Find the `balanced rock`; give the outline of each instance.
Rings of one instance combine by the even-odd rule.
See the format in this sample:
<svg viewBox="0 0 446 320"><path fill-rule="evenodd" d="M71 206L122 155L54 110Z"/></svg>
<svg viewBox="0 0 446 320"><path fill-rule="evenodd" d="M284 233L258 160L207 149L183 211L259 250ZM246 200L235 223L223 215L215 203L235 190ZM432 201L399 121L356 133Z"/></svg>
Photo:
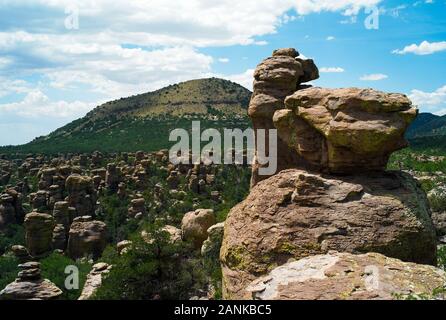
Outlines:
<svg viewBox="0 0 446 320"><path fill-rule="evenodd" d="M63 292L54 284L48 280L41 278L40 267L40 263L36 262L30 262L19 265L20 272L17 279L0 292L0 300L53 300L59 298Z"/></svg>
<svg viewBox="0 0 446 320"><path fill-rule="evenodd" d="M256 300L392 300L424 296L435 298L434 291L443 288L446 280L446 273L442 270L431 266L405 262L393 258L389 258L377 253L371 253L359 255L333 252L325 255L318 255L291 262L274 269L266 276L252 282L246 290L246 297L250 296Z"/></svg>
<svg viewBox="0 0 446 320"><path fill-rule="evenodd" d="M221 253L223 271L225 296L229 298L241 298L246 285L260 275L265 274L274 267L285 263L291 258L298 259L313 255L324 254L331 250L354 253L377 252L406 261L428 264L436 264L436 246L435 231L430 218L430 210L424 193L413 178L407 174L398 172L384 172L377 174L339 177L317 174L291 168L261 182L253 188L247 198L231 210L225 223L225 233Z"/></svg>
<svg viewBox="0 0 446 320"><path fill-rule="evenodd" d="M67 178L65 187L68 193L67 201L70 207L76 208L76 216L90 215L94 214L96 202L96 192L94 189L93 182L92 178L86 176L82 176L78 174L72 174Z"/></svg>
<svg viewBox="0 0 446 320"><path fill-rule="evenodd" d="M27 248L31 256L35 257L39 257L48 253L52 250L52 245L53 231L55 224L54 220L52 216L48 214L36 212L31 212L25 216L24 227L25 225L25 237Z"/></svg>
<svg viewBox="0 0 446 320"><path fill-rule="evenodd" d="M254 91L249 106L248 113L252 120L256 135L258 133L257 129L263 129L267 130L274 129L273 116L276 111L285 108L285 98L293 93L300 88L300 84L306 82L319 78L319 72L314 62L298 58L298 52L292 48L281 49L275 50L272 57L267 58L258 65L254 73ZM300 164L304 160L284 141L278 138L277 145L277 170L280 171L284 169L293 168ZM259 170L262 166L256 153L252 170L253 170L251 185L253 186L261 180L268 178L268 176L259 174ZM266 138L268 142L269 137L269 131L266 131ZM267 144L265 152L269 153L269 148Z"/></svg>
<svg viewBox="0 0 446 320"><path fill-rule="evenodd" d="M190 241L194 244L195 248L200 248L203 243L208 237L207 231L210 227L216 223L215 215L213 210L209 209L199 209L187 213L183 216L181 227L183 240Z"/></svg>
<svg viewBox="0 0 446 320"><path fill-rule="evenodd" d="M395 151L407 146L404 134L407 128L417 115L417 110L406 96L401 94L389 94L369 89L360 89L356 88L338 89L309 88L303 90L299 90L285 99L286 108L275 112L273 120L281 140L294 149L297 154L302 157L311 165L318 170L334 173L353 173L358 172L384 170L387 164L390 154Z"/></svg>
<svg viewBox="0 0 446 320"><path fill-rule="evenodd" d="M69 230L68 247L68 254L72 259L76 259L84 257L92 257L94 260L100 257L107 244L107 233L106 224L101 221L93 221L91 217L87 216L75 218Z"/></svg>

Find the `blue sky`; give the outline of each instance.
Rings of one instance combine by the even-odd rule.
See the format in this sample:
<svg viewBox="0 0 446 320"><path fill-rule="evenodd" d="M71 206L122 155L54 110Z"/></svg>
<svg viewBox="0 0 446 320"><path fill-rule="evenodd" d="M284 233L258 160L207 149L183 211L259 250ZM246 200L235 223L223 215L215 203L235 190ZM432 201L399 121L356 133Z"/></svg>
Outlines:
<svg viewBox="0 0 446 320"><path fill-rule="evenodd" d="M313 58L321 71L321 78L314 85L328 87L370 87L389 92L401 92L407 94L422 111L446 115L446 0L379 1L374 0L172 0L167 2L163 0L116 0L112 2L107 0L0 0L0 145L25 143L38 136L47 134L59 127L83 115L96 106L109 100L154 90L179 81L213 76L226 78L251 88L252 72L256 65L276 48L293 46L306 57Z"/></svg>

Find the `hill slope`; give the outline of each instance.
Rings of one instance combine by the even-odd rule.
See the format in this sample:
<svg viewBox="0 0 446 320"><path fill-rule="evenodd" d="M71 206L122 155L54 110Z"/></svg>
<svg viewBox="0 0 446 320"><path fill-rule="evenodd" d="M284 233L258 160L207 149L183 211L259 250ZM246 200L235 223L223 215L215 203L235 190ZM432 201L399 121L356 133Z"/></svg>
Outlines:
<svg viewBox="0 0 446 320"><path fill-rule="evenodd" d="M417 118L412 124L406 134L411 146L416 149L434 149L444 151L446 151L446 116L439 116L428 113L421 113Z"/></svg>
<svg viewBox="0 0 446 320"><path fill-rule="evenodd" d="M225 127L234 128L244 128L249 126L249 119L247 113L251 92L238 84L222 79L211 78L189 81L169 86L156 91L108 102L94 109L84 117L74 121L44 137L40 137L25 145L0 148L0 153L29 153L90 152L96 150L110 152L143 150L148 151L153 151L168 147L174 143L168 141L169 133L172 129L178 128L191 129L191 120L201 120L202 129L210 127L220 129Z"/></svg>

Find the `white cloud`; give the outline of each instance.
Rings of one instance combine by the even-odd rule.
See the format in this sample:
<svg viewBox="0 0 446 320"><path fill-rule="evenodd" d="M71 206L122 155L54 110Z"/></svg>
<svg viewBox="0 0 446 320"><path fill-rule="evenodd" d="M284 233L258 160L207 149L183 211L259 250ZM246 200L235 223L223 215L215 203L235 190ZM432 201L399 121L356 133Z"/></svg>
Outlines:
<svg viewBox="0 0 446 320"><path fill-rule="evenodd" d="M365 7L378 4L381 0L190 0L147 0L76 0L0 0L2 11L9 13L20 12L21 19L3 19L0 35L0 69L5 78L0 78L0 97L12 94L26 95L20 102L0 104L0 113L25 117L61 117L70 121L95 106L94 100L108 100L154 90L175 82L205 77L214 74L212 70L213 59L210 55L200 52L200 48L239 45L265 45L269 43L261 37L276 33L280 26L312 13L329 12L339 12L345 16L354 17ZM65 9L74 3L79 7L79 30L68 30L64 27ZM252 89L252 69L242 73L225 76L230 79ZM20 79L32 74L36 80L32 83L27 83ZM63 95L67 101L50 97Z"/></svg>
<svg viewBox="0 0 446 320"><path fill-rule="evenodd" d="M388 76L384 74L379 73L377 74L372 74L364 75L361 77L360 78L361 81L378 81L383 80L388 78Z"/></svg>
<svg viewBox="0 0 446 320"><path fill-rule="evenodd" d="M217 60L221 63L227 63L231 60L228 58L220 58Z"/></svg>
<svg viewBox="0 0 446 320"><path fill-rule="evenodd" d="M432 92L427 92L420 90L415 89L410 92L409 97L413 103L421 108L426 109L425 111L437 112L441 112L445 110L436 111L441 108L446 110L446 85Z"/></svg>
<svg viewBox="0 0 446 320"><path fill-rule="evenodd" d="M328 41L336 40L335 39L335 37L333 36L329 36L325 39Z"/></svg>
<svg viewBox="0 0 446 320"><path fill-rule="evenodd" d="M444 51L446 50L446 41L436 42L432 42L424 41L419 44L420 45L412 44L407 46L403 49L402 50L398 49L392 51L392 53L397 54L403 55L408 53L412 53L418 55L429 55L437 52Z"/></svg>
<svg viewBox="0 0 446 320"><path fill-rule="evenodd" d="M2 97L6 96L10 94L19 94L26 93L32 90L32 85L27 82L23 80L18 79L14 80L4 77L0 76L0 97Z"/></svg>
<svg viewBox="0 0 446 320"><path fill-rule="evenodd" d="M230 80L239 84L252 91L253 89L254 73L255 69L249 69L244 72L240 74L236 74L227 76L217 75L218 76L228 80Z"/></svg>
<svg viewBox="0 0 446 320"><path fill-rule="evenodd" d="M5 104L0 104L0 114L11 112L20 116L25 117L37 118L39 117L62 118L71 118L75 116L79 117L83 115L94 107L94 105L79 101L71 102L61 101L51 102L49 98L44 93L39 90L35 90L28 93L22 101Z"/></svg>
<svg viewBox="0 0 446 320"><path fill-rule="evenodd" d="M345 70L343 68L339 67L323 67L318 70L322 73L343 73Z"/></svg>

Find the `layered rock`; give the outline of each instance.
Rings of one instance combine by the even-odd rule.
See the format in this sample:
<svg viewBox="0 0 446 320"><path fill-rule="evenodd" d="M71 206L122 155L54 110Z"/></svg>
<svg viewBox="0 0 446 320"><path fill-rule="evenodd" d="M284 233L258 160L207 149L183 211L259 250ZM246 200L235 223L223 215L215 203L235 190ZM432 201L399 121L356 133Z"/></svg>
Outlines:
<svg viewBox="0 0 446 320"><path fill-rule="evenodd" d="M98 263L93 266L91 271L88 275L81 294L78 300L89 300L95 293L101 285L103 277L110 272L112 266L105 263Z"/></svg>
<svg viewBox="0 0 446 320"><path fill-rule="evenodd" d="M84 257L92 257L94 260L100 257L107 244L107 233L106 224L101 221L95 221L89 216L82 216L74 219L69 231L68 246L67 248L68 254L72 259L76 259Z"/></svg>
<svg viewBox="0 0 446 320"><path fill-rule="evenodd" d="M246 293L256 300L390 300L422 297L420 296L435 298L434 292L439 289L443 289L446 279L446 274L443 270L430 266L404 262L397 259L389 258L377 253L371 253L360 255L333 252L325 255L318 255L291 262L274 269L266 276L256 280L247 288Z"/></svg>
<svg viewBox="0 0 446 320"><path fill-rule="evenodd" d="M54 220L52 216L48 214L36 212L33 212L26 215L24 220L26 245L29 252L31 256L35 257L39 257L49 253L52 249L53 230L55 226Z"/></svg>
<svg viewBox="0 0 446 320"><path fill-rule="evenodd" d="M289 95L293 94L299 87L301 83L307 82L319 78L319 73L317 68L312 60L306 60L298 58L299 54L294 48L276 50L271 57L267 58L258 65L254 74L254 82L253 86L254 90L249 106L248 113L252 120L253 126L257 133L257 129L275 129L273 118L275 111L285 108L284 100ZM277 153L278 157L277 162L278 171L289 168L292 168L303 161L285 141L277 140ZM257 154L253 163L252 186L269 176L259 175L259 169L260 165ZM269 132L266 132L266 141L269 141ZM265 152L269 153L269 148L267 144Z"/></svg>
<svg viewBox="0 0 446 320"><path fill-rule="evenodd" d="M96 202L96 193L94 189L93 184L92 178L86 176L82 176L78 174L73 174L68 177L66 181L66 191L68 192L68 196L66 200L70 207L76 208L76 216L93 215L95 210Z"/></svg>
<svg viewBox="0 0 446 320"><path fill-rule="evenodd" d="M225 223L224 237L220 255L223 271L223 296L232 299L249 298L246 288L255 279L292 259L301 259L333 251L355 254L374 252L405 261L426 264L436 264L436 237L426 196L414 179L406 173L385 171L390 154L406 145L404 134L408 126L417 115L417 111L406 96L399 94L388 94L370 89L327 89L296 86L296 78L298 83L316 77L314 62L298 60L293 49L281 49L259 65L255 73L254 91L249 110L254 126L258 129L278 128L278 173L264 181L257 174L260 165L254 164L251 194L244 201L232 209ZM320 290L325 290L322 282Z"/></svg>
<svg viewBox="0 0 446 320"><path fill-rule="evenodd" d="M309 88L304 90L300 90L285 99L286 108L275 112L273 120L280 139L292 148L314 168L320 171L335 173L351 173L368 171L385 170L390 154L395 151L407 146L407 142L404 137L404 133L417 114L417 110L406 96L401 94L389 94L369 89L360 89L356 88L338 89Z"/></svg>
<svg viewBox="0 0 446 320"><path fill-rule="evenodd" d="M436 241L426 197L414 180L406 174L397 172L383 172L379 174L351 176L342 178L317 174L312 174L302 170L292 169L285 170L254 187L247 199L232 209L226 221L224 243L221 251L227 296L239 297L238 293L258 275L268 272L273 266L282 264L291 258L298 259L313 255L326 253L330 250L355 253L377 252L406 261L430 264L434 264L436 260Z"/></svg>
<svg viewBox="0 0 446 320"><path fill-rule="evenodd" d="M59 298L63 292L54 284L48 280L41 278L40 265L38 262L30 262L19 265L20 271L17 279L0 292L0 300L53 300Z"/></svg>

